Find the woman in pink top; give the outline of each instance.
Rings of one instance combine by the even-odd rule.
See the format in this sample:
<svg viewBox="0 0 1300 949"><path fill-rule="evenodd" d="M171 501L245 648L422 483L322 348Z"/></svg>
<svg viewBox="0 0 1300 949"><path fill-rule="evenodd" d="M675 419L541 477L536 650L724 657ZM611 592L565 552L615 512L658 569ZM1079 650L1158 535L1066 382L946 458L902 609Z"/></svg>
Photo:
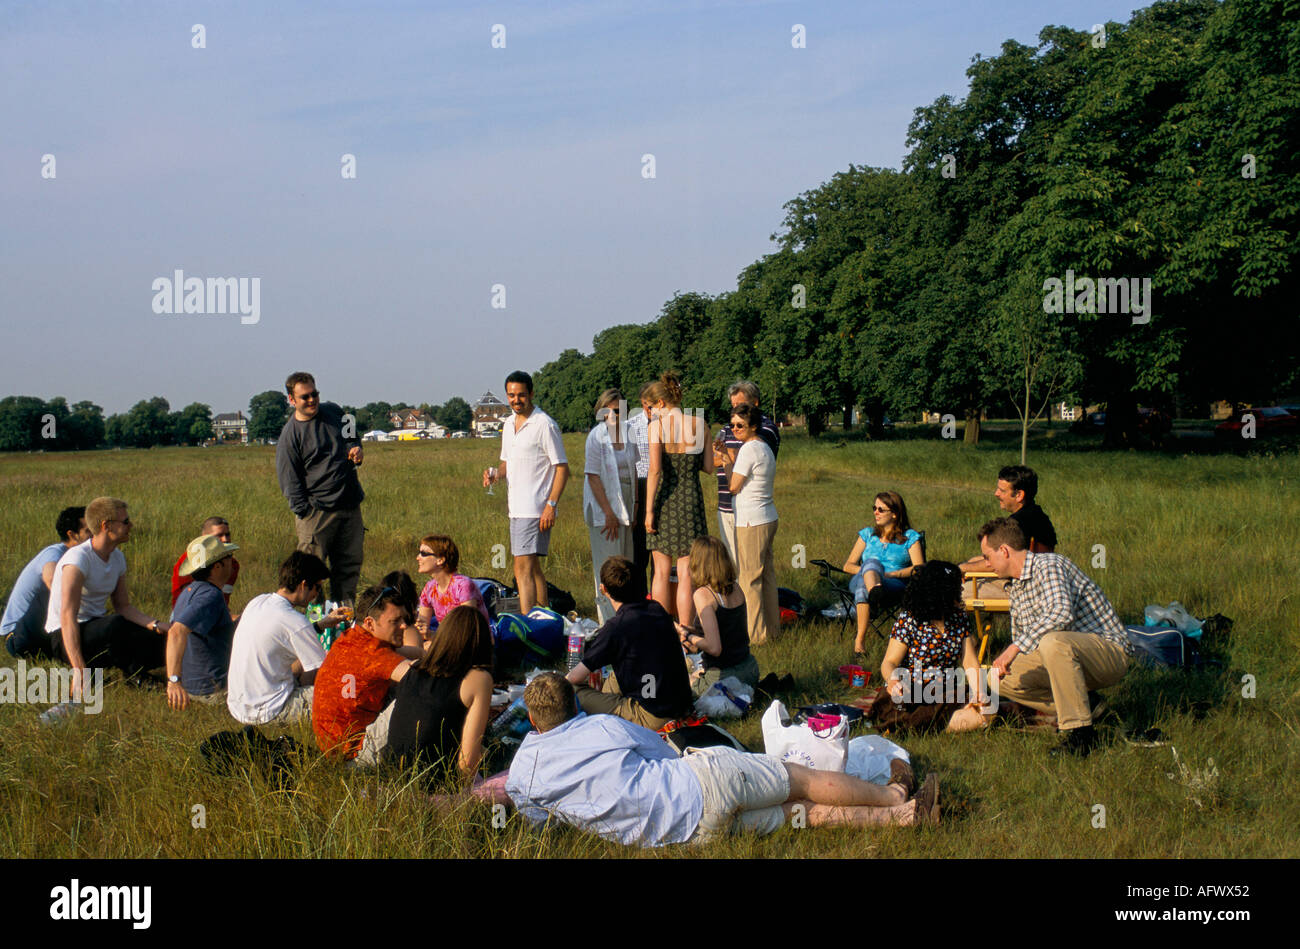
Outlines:
<svg viewBox="0 0 1300 949"><path fill-rule="evenodd" d="M428 576L429 580L420 594L416 627L406 629L404 644L422 646L430 639L430 628L437 625L455 607L466 604L476 607L490 623L490 617L477 584L469 577L456 573L459 563L459 550L454 541L446 535L428 535L421 540L417 552L418 573Z"/></svg>

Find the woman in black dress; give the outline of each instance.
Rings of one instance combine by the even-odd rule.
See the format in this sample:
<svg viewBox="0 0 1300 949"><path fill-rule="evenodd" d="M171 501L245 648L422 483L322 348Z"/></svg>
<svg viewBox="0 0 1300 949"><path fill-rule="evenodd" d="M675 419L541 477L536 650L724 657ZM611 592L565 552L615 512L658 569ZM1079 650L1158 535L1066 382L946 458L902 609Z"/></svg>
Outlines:
<svg viewBox="0 0 1300 949"><path fill-rule="evenodd" d="M676 607L679 632L692 626L694 621L693 590L689 574L689 559L692 544L697 537L709 536L699 474L714 475L713 452L704 450L709 444L709 427L700 415L684 413L682 409L683 390L678 375L670 371L647 388L646 395L651 405L652 420L648 425L649 461L647 487L646 546L651 552L654 569L651 591L653 597L669 614ZM675 564L678 582L675 605L670 598L669 571Z"/></svg>
<svg viewBox="0 0 1300 949"><path fill-rule="evenodd" d="M432 638L426 652L396 686L384 762L419 770L432 769L426 776L430 784L446 783L456 772L467 782L475 776L482 754L482 740L488 722L492 690L492 640L487 621L474 605L460 605L448 613Z"/></svg>

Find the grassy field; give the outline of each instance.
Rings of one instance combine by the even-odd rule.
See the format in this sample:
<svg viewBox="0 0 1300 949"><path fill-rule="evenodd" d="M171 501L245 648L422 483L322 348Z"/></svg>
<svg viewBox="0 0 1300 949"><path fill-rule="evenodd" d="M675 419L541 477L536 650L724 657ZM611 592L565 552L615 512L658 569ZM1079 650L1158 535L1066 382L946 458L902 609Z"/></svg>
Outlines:
<svg viewBox="0 0 1300 949"><path fill-rule="evenodd" d="M350 772L312 753L293 787L276 789L257 776L219 777L204 771L195 749L203 737L235 725L222 707L169 712L162 694L109 684L102 713L46 728L31 705L0 705L0 854L32 857L417 857L706 855L710 856L1143 857L1298 856L1295 776L1300 767L1297 565L1300 548L1300 459L1294 451L1233 456L1090 451L1060 430L1036 434L1028 461L1040 474L1040 502L1056 524L1063 552L1095 578L1126 620L1138 623L1144 605L1178 599L1198 616L1223 613L1236 621L1233 635L1216 649L1223 664L1197 673L1136 671L1108 693L1119 717L1106 731L1158 726L1178 749L1133 747L1118 739L1085 761L1047 759L1054 736L999 728L978 735L911 738L906 743L918 773L941 772L944 823L928 830L785 830L765 839L739 838L700 851L677 849L642 855L567 829L538 832L513 815L498 827L490 810L474 804L434 805L411 785ZM232 606L273 588L276 567L293 547L292 519L275 483L273 448L216 448L0 456L0 583L5 593L28 557L52 540L54 516L62 507L108 493L128 500L136 526L125 550L134 599L146 611L166 616L169 568L207 514L229 517L243 568ZM930 558L961 559L976 552L975 529L999 511L991 495L998 467L1018 460L1018 436L991 431L978 449L932 437L900 437L880 442L788 437L782 447L777 487L779 580L821 606L816 571L792 567L794 547L842 564L878 490L896 488L908 504L914 526L927 531ZM366 582L400 566L414 573L416 540L432 530L450 533L461 546L463 572L510 578L492 565L492 545L508 543L504 490L488 498L476 480L500 443L461 440L366 446ZM798 685L792 704L848 698L834 670L849 659L852 640L835 625L809 619L756 653L764 671L792 672ZM561 505L547 577L575 594L582 612L592 613L590 557L576 480ZM732 728L745 743L762 749L757 713ZM581 471L582 436L566 436L571 465ZM1242 696L1245 675L1254 676L1254 698ZM294 735L314 749L309 728ZM1106 567L1092 566L1101 546Z"/></svg>

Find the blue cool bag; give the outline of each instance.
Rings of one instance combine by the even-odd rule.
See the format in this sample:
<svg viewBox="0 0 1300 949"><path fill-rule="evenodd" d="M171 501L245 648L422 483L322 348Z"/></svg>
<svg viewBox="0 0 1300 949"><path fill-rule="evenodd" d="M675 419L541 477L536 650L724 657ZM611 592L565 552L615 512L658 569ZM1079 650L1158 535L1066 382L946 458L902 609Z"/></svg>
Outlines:
<svg viewBox="0 0 1300 949"><path fill-rule="evenodd" d="M526 617L513 613L503 613L498 618L496 629L496 646L498 661L502 666L516 666L528 663L550 663L565 653L567 646L563 620L558 613L543 607L534 607Z"/></svg>
<svg viewBox="0 0 1300 949"><path fill-rule="evenodd" d="M1129 640L1137 647L1139 659L1148 665L1161 667L1190 668L1200 665L1200 655L1196 642L1175 627L1142 626L1130 625L1126 627Z"/></svg>

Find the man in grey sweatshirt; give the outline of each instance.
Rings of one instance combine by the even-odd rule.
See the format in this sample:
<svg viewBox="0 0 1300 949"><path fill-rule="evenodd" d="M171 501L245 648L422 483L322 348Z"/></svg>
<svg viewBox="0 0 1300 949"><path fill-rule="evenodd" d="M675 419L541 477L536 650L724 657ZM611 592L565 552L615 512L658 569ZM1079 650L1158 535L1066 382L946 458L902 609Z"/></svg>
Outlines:
<svg viewBox="0 0 1300 949"><path fill-rule="evenodd" d="M312 374L295 371L285 383L294 412L287 421L277 441L276 467L280 487L295 516L299 550L327 560L331 573L331 595L335 600L354 599L362 562L364 527L359 506L364 496L356 471L364 457L354 422L347 425L338 404L321 402Z"/></svg>

